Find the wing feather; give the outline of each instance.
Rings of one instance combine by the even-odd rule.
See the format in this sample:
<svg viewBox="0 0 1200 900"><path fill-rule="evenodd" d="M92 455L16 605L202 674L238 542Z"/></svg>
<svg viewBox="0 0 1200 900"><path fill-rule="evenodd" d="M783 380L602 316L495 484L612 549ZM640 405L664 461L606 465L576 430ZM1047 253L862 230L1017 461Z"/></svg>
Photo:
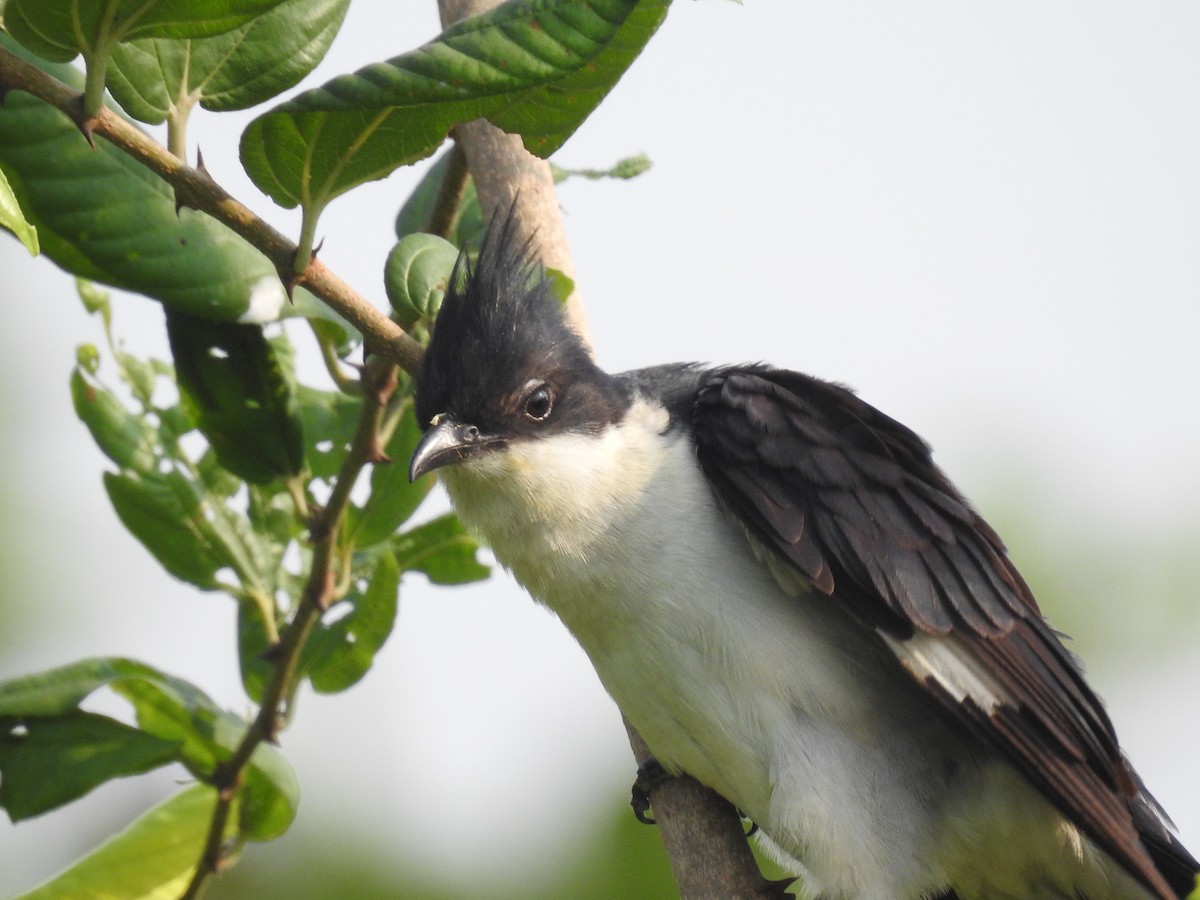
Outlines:
<svg viewBox="0 0 1200 900"><path fill-rule="evenodd" d="M1153 829L1152 803L1125 762L1102 704L1086 685L1076 661L1044 619L1029 588L1009 560L1001 541L932 462L928 446L914 433L839 386L793 372L750 366L712 370L702 380L691 421L699 461L720 499L758 541L805 577L814 589L843 601L850 613L877 630L917 680L987 742L999 747L1071 820L1160 897L1175 896L1164 875L1196 865L1165 828ZM958 695L934 667L944 655L911 653L905 644L916 635L953 641L942 653L965 655L968 669L985 673L996 694L979 698Z"/></svg>

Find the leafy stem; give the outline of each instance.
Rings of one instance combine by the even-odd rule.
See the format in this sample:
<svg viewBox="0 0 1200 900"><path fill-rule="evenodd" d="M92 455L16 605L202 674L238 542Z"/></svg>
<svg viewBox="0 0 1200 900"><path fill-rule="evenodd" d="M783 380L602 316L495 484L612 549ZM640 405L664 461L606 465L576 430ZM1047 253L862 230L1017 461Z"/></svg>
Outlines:
<svg viewBox="0 0 1200 900"><path fill-rule="evenodd" d="M274 743L288 716L301 676L299 663L304 646L323 614L336 597L338 580L338 537L344 522L352 488L365 465L380 458L379 431L396 386L395 367L390 362L376 358L363 369L363 401L354 436L326 505L314 517L310 531L313 547L311 567L295 614L267 654L274 670L265 688L260 709L230 758L218 766L208 780L218 793L201 858L182 900L195 900L202 897L213 875L219 872L226 857L224 841L228 821L247 767L255 751L265 741Z"/></svg>

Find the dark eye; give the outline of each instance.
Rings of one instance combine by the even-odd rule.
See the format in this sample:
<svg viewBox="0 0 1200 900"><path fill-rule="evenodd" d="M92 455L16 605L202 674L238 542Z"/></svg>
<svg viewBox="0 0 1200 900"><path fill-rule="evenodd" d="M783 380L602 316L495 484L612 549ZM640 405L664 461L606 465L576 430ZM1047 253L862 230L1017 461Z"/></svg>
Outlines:
<svg viewBox="0 0 1200 900"><path fill-rule="evenodd" d="M544 383L539 383L525 396L523 412L528 419L538 422L545 421L552 412L554 397L550 387Z"/></svg>

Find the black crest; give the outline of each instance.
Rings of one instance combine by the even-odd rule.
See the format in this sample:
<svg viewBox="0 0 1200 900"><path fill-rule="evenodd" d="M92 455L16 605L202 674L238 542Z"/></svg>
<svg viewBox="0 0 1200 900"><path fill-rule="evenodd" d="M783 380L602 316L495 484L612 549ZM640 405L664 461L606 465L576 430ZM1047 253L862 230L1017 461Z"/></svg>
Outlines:
<svg viewBox="0 0 1200 900"><path fill-rule="evenodd" d="M532 240L519 240L516 216L511 211L502 219L494 218L485 235L477 258L472 262L464 252L459 256L417 378L416 411L421 427L427 427L432 417L444 412L493 434L513 430L512 405L531 379L543 379L552 385L557 399L555 421L559 428L614 421L621 396L614 380L596 367L582 339L567 324L562 303L555 296L552 282L533 255Z"/></svg>

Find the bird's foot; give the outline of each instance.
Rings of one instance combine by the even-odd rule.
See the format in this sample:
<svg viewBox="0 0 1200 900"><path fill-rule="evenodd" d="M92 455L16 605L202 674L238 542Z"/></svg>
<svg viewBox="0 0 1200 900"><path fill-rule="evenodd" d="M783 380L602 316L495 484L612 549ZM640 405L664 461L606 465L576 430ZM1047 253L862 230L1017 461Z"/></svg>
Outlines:
<svg viewBox="0 0 1200 900"><path fill-rule="evenodd" d="M631 806L638 821L644 824L651 825L656 824L654 819L646 815L651 806L649 792L663 782L673 777L655 758L651 757L639 766L636 779L633 784L631 792Z"/></svg>

